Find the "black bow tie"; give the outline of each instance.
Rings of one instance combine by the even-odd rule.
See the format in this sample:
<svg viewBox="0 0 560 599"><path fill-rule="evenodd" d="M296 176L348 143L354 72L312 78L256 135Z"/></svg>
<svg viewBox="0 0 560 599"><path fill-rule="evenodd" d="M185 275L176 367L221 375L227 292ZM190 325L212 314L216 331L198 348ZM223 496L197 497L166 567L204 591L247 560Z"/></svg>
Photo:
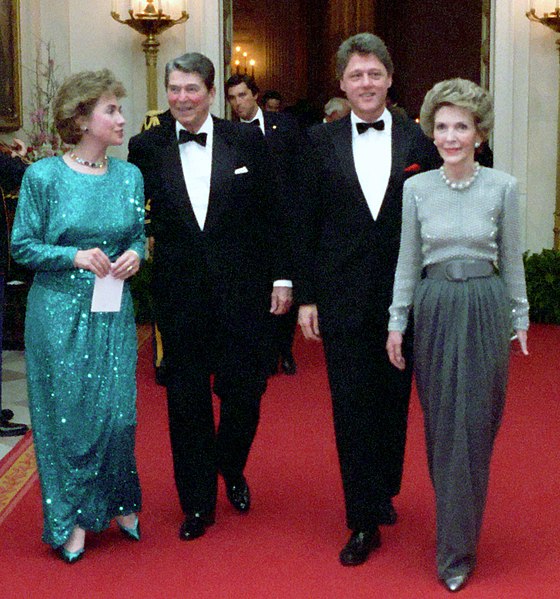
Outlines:
<svg viewBox="0 0 560 599"><path fill-rule="evenodd" d="M206 146L207 137L207 133L192 133L182 128L179 132L179 144L187 143L188 141L193 141L204 147Z"/></svg>
<svg viewBox="0 0 560 599"><path fill-rule="evenodd" d="M382 119L372 123L359 122L356 124L358 133L362 134L368 130L368 129L373 128L378 131L383 131L385 127L385 123Z"/></svg>
<svg viewBox="0 0 560 599"><path fill-rule="evenodd" d="M260 127L260 123L258 118L256 118L248 123L251 125L258 126Z"/></svg>

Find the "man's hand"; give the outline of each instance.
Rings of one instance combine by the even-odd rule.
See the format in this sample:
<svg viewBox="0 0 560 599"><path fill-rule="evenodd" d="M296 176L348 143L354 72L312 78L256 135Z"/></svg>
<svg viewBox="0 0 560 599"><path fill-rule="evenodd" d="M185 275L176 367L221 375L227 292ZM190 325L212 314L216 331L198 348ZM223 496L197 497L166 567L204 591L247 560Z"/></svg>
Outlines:
<svg viewBox="0 0 560 599"><path fill-rule="evenodd" d="M402 354L402 344L403 336L401 332L395 331L389 331L386 348L390 362L397 368L400 370L404 370L405 366L405 360Z"/></svg>
<svg viewBox="0 0 560 599"><path fill-rule="evenodd" d="M321 337L319 327L318 316L318 312L316 304L308 304L299 306L298 318L298 322L306 339L320 341Z"/></svg>
<svg viewBox="0 0 560 599"><path fill-rule="evenodd" d="M283 286L274 286L271 295L271 304L270 313L277 315L286 314L292 305L292 288Z"/></svg>

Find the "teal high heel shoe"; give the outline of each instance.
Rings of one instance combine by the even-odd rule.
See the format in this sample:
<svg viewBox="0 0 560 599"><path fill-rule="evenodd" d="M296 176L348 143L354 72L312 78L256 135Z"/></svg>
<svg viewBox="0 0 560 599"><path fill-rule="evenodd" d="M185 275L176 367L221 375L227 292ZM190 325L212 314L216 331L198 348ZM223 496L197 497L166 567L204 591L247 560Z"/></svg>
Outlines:
<svg viewBox="0 0 560 599"><path fill-rule="evenodd" d="M139 520L138 516L136 516L136 520L133 527L127 527L120 524L117 520L117 524L122 533L128 538L135 541L140 541L141 537L140 527Z"/></svg>
<svg viewBox="0 0 560 599"><path fill-rule="evenodd" d="M71 552L67 550L62 546L57 549L58 556L66 563L71 564L76 562L82 558L84 554L85 550L86 549L82 548L76 552Z"/></svg>

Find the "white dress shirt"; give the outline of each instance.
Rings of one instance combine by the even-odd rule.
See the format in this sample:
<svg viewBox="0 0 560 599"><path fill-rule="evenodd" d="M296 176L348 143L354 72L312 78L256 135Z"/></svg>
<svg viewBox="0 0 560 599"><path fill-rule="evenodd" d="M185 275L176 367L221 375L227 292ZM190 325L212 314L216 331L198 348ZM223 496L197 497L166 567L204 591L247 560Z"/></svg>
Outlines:
<svg viewBox="0 0 560 599"><path fill-rule="evenodd" d="M359 135L356 124L364 121L351 112L352 134L352 146L354 162L360 185L373 218L377 219L386 191L390 177L392 160L392 115L386 108L378 120L384 120L386 126L382 132L371 128Z"/></svg>
<svg viewBox="0 0 560 599"><path fill-rule="evenodd" d="M240 119L241 122L246 123L250 123L256 119L258 119L260 129L264 136L265 132L264 121L264 117L262 109L259 107L257 107L257 111L253 119L248 120Z"/></svg>
<svg viewBox="0 0 560 599"><path fill-rule="evenodd" d="M197 133L207 133L206 146L202 146L193 140L179 145L180 156L184 178L192 207L201 230L203 230L208 209L210 188L212 161L213 129L213 121L210 113ZM292 282L288 280L278 280L273 282L274 286L292 287ZM177 139L181 129L186 129L176 120Z"/></svg>
<svg viewBox="0 0 560 599"><path fill-rule="evenodd" d="M180 156L184 178L192 207L200 229L203 230L208 209L210 188L212 161L213 129L213 120L209 113L207 118L197 133L207 133L206 146L202 146L196 142L190 141L179 145ZM177 137L179 137L179 131L185 128L176 120L176 127Z"/></svg>

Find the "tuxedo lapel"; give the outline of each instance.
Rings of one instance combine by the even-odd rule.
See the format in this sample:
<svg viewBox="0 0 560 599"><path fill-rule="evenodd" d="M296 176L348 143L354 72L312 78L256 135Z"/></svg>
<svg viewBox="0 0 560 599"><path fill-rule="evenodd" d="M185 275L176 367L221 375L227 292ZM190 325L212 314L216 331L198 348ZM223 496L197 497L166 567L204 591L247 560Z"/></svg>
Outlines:
<svg viewBox="0 0 560 599"><path fill-rule="evenodd" d="M351 122L349 114L347 117L334 122L331 127L326 130L331 132L333 143L341 169L343 170L351 185L360 187L353 156Z"/></svg>
<svg viewBox="0 0 560 599"><path fill-rule="evenodd" d="M373 220L373 218L360 184L355 165L352 144L352 125L350 115L333 122L331 127L329 128L332 132L333 142L336 152L336 156L340 166L344 173L349 183L349 191L347 197L356 199L362 206Z"/></svg>
<svg viewBox="0 0 560 599"><path fill-rule="evenodd" d="M218 220L229 197L234 175L235 167L235 152L231 145L228 141L221 126L220 121L214 120L214 125L211 175L209 201L208 209L204 229L210 229Z"/></svg>
<svg viewBox="0 0 560 599"><path fill-rule="evenodd" d="M403 175L406 164L406 158L409 152L410 139L406 134L402 119L392 113L393 120L392 129L392 154L391 173L388 187L388 191L396 183L402 180Z"/></svg>
<svg viewBox="0 0 560 599"><path fill-rule="evenodd" d="M406 158L408 154L410 141L407 135L401 119L392 112L391 147L391 171L386 191L380 209L378 216L378 221L383 214L395 200L398 200L400 205L401 192L403 179L403 175L406 164ZM399 193L395 194L396 189Z"/></svg>
<svg viewBox="0 0 560 599"><path fill-rule="evenodd" d="M182 167L180 156L179 145L177 140L174 119L170 123L166 123L165 129L162 126L162 135L165 139L163 146L161 158L163 183L170 192L165 196L172 200L173 205L168 208L174 211L178 220L182 221L186 226L194 231L200 232L200 228L196 219L188 193Z"/></svg>

